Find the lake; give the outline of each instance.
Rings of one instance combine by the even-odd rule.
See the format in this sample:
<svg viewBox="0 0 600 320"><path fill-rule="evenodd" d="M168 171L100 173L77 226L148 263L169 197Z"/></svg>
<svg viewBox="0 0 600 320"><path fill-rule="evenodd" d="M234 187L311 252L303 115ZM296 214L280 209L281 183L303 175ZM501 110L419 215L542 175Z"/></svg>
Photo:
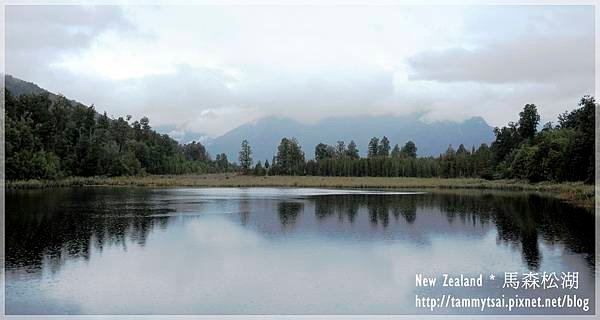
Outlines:
<svg viewBox="0 0 600 320"><path fill-rule="evenodd" d="M47 190L6 191L6 314L446 314L508 314L506 308L433 308L417 307L416 297L502 297L552 297L573 294L590 300L588 312L580 308L519 308L509 313L562 313L593 314L595 269L594 216L591 212L536 194L482 191L407 192L308 189L246 188L129 188L84 187ZM511 288L504 285L513 271L523 283L523 274L555 273L559 288ZM483 287L442 287L444 276L483 277ZM562 288L564 275L578 274L577 288ZM417 286L417 275L437 278L436 286Z"/></svg>

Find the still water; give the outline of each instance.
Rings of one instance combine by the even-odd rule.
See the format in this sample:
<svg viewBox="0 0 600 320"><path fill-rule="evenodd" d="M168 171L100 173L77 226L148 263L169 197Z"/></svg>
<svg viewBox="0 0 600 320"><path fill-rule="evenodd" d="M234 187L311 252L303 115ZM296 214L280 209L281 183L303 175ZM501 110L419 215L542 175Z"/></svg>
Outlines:
<svg viewBox="0 0 600 320"><path fill-rule="evenodd" d="M87 188L8 192L6 198L6 313L11 314L390 314L483 313L478 309L461 308L429 309L416 307L415 295L437 297L445 294L460 297L540 296L544 297L571 294L589 298L590 310L585 312L580 308L545 309L521 308L511 313L594 313L594 215L588 211L532 194L471 191L439 193L358 191L347 190L240 188L168 189L91 187ZM504 288L505 272L518 272L518 276L531 271L540 275L544 272L578 272L578 289L529 290ZM483 276L483 287L442 287L443 273L453 276ZM416 287L416 274L437 278L436 287ZM509 312L501 308L483 310L487 314L501 314Z"/></svg>

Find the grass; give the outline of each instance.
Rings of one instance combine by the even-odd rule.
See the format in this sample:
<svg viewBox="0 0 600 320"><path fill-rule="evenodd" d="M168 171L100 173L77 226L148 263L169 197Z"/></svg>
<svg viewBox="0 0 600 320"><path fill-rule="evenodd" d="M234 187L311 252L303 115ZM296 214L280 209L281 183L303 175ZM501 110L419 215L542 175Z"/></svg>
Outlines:
<svg viewBox="0 0 600 320"><path fill-rule="evenodd" d="M46 181L42 180L10 181L5 183L8 189L27 189L84 186L131 186L154 187L307 187L342 188L397 189L470 189L501 190L539 192L544 193L579 206L593 208L595 196L594 185L588 185L578 182L554 183L550 182L532 183L516 180L496 180L492 181L472 178L456 178L452 179L436 178L415 178L405 177L399 178L377 177L327 177L305 176L247 176L235 174L204 174L202 175L156 175L112 177L71 177L63 179Z"/></svg>

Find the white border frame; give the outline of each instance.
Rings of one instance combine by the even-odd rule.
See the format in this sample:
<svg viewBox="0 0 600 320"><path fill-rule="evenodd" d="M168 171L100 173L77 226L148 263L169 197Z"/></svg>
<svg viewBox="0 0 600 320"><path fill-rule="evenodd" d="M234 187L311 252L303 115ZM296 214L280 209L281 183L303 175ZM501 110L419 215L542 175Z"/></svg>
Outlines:
<svg viewBox="0 0 600 320"><path fill-rule="evenodd" d="M0 235L2 242L0 250L0 263L2 267L0 274L0 319L50 319L54 320L63 319L79 319L83 320L102 319L136 319L150 319L154 320L171 319L175 320L208 319L310 319L453 319L525 319L529 318L544 319L596 319L600 312L600 268L598 264L600 253L600 218L600 196L598 184L600 180L600 162L597 156L595 162L595 246L595 314L591 315L434 315L30 315L5 315L5 192L4 175L5 171L4 124L4 89L0 94L0 107L2 111L0 115L0 176L2 192L0 196ZM5 5L57 5L62 4L79 5L83 4L106 5L260 5L291 6L300 5L323 6L391 6L416 5L533 5L594 5L595 19L595 90L594 97L600 100L600 77L598 76L600 68L600 0L580 0L576 1L562 0L531 0L527 1L507 0L503 1L493 0L464 0L460 1L452 0L444 1L436 0L329 0L282 0L278 1L270 0L178 0L173 1L163 0L127 0L123 1L111 0L56 0L36 1L0 0L0 78L0 88L4 88L5 60ZM596 118L595 155L600 149L600 123L597 119L600 115L600 110L596 107Z"/></svg>

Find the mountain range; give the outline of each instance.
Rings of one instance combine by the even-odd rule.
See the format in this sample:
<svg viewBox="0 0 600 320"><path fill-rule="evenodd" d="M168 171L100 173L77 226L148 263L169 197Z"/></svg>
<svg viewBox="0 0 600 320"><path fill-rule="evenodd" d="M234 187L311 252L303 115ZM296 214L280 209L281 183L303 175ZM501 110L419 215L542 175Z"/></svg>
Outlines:
<svg viewBox="0 0 600 320"><path fill-rule="evenodd" d="M446 151L449 145L456 147L462 143L468 148L473 146L477 148L481 143L491 143L494 139L492 128L480 117L473 117L461 122L447 121L425 122L422 118L422 114L416 113L402 116L368 116L338 117L327 118L311 124L305 124L290 118L278 117L268 117L242 125L218 137L210 139L204 141L208 150L213 156L220 153L225 153L231 161L237 161L238 154L242 140L248 140L252 148L254 161L271 160L282 137L294 137L298 139L308 159L314 158L314 147L319 143L336 144L338 140L345 141L347 145L352 139L357 144L361 155L366 155L368 142L373 137L387 136L391 143L392 148L396 142L401 146L409 140L413 141L418 149L416 153L420 156L436 156ZM30 82L24 81L6 74L5 79L5 86L14 95L29 93L38 94L48 92L52 100L58 96ZM184 140L189 140L194 134L187 132ZM72 104L81 104L72 99Z"/></svg>
<svg viewBox="0 0 600 320"><path fill-rule="evenodd" d="M315 146L319 143L334 145L340 140L345 141L346 145L352 140L357 144L361 155L366 156L368 143L372 137L388 137L392 147L397 143L402 146L409 140L414 142L418 148L417 155L422 156L436 156L446 151L451 144L455 149L462 143L468 148L477 147L482 143L491 143L494 139L493 129L480 117L474 117L460 122L448 121L426 122L421 119L422 114L414 114L399 116L364 116L328 118L313 124L304 124L289 118L273 117L264 118L252 123L248 123L238 127L214 139L206 141L207 148L211 154L225 153L230 160L237 159L241 141L247 139L252 147L254 161L271 160L282 137L293 137L297 138L308 159L313 158Z"/></svg>

